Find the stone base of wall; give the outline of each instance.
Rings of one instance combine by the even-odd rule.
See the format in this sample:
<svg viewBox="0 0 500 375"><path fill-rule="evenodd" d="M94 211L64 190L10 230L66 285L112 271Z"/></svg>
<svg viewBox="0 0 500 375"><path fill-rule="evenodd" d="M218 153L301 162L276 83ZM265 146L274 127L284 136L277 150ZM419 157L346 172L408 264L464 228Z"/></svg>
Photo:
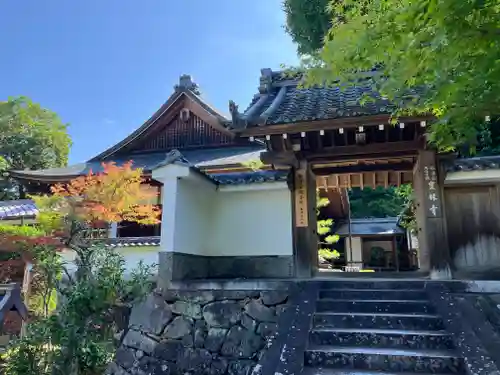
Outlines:
<svg viewBox="0 0 500 375"><path fill-rule="evenodd" d="M289 278L294 276L293 256L243 256L239 257L225 256L203 256L172 252L160 252L159 263L159 279L168 281L202 279L211 279L216 278L221 279L244 278Z"/></svg>
<svg viewBox="0 0 500 375"><path fill-rule="evenodd" d="M133 307L130 316L128 329L120 334L121 344L116 354L115 360L105 374L114 375L161 374L174 375L192 374L223 375L249 375L267 348L269 343L276 334L278 316L284 312L289 295L289 291L209 290L196 291L167 291L162 294L150 294L145 301Z"/></svg>

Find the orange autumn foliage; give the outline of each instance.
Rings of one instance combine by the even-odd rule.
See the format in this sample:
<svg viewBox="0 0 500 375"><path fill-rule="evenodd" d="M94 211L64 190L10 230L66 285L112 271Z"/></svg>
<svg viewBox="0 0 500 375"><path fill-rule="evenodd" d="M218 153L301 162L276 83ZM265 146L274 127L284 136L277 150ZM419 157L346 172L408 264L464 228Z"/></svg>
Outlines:
<svg viewBox="0 0 500 375"><path fill-rule="evenodd" d="M63 198L71 198L66 200L70 205L73 212L79 219L91 224L95 227L99 227L101 223L128 221L146 225L156 224L160 222L160 208L144 201L150 202L158 194L152 189L145 189L144 181L141 169L133 169L131 161L121 166L117 166L114 162L102 163L103 172L94 174L91 170L88 175L79 177L66 184L57 184L50 189L54 195Z"/></svg>

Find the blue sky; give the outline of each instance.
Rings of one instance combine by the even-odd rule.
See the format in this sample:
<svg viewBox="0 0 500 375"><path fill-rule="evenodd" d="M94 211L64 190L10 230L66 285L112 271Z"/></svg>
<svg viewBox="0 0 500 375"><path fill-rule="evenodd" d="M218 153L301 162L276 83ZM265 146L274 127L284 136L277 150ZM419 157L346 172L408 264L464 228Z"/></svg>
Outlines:
<svg viewBox="0 0 500 375"><path fill-rule="evenodd" d="M120 140L144 122L170 95L181 73L191 74L199 85L204 97L218 109L227 112L228 99L234 100L244 109L257 89L261 67L278 69L282 63L289 65L297 62L295 47L283 29L284 15L281 9L281 0L67 0L2 0L0 7L0 101L10 96L26 95L43 106L57 112L64 121L70 124L69 131L74 143L70 156L71 163L84 161Z"/></svg>

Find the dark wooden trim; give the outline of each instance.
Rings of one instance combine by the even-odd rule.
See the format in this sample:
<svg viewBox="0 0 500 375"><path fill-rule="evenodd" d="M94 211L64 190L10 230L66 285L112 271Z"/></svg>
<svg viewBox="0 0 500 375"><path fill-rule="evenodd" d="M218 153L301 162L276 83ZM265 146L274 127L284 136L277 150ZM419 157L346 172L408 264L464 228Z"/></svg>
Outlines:
<svg viewBox="0 0 500 375"><path fill-rule="evenodd" d="M277 134L281 134L285 133L290 134L305 132L344 128L354 128L360 126L377 126L381 124L385 124L390 125L391 119L391 115L377 115L373 116L363 116L348 118L322 120L293 123L270 125L265 125L234 131L241 136L256 136ZM397 118L398 122L411 123L409 122L431 121L437 119L432 115L422 115L420 116L405 116Z"/></svg>
<svg viewBox="0 0 500 375"><path fill-rule="evenodd" d="M185 103L185 108L189 109L189 110L203 121L210 125L210 126L224 134L233 138L235 137L235 133L222 125L219 121L220 120L208 112L200 104L188 97Z"/></svg>
<svg viewBox="0 0 500 375"><path fill-rule="evenodd" d="M412 171L413 167L413 163L409 162L400 162L398 163L376 164L361 164L348 166L328 167L315 167L314 170L315 175L322 176L333 174L358 173L368 172L385 171Z"/></svg>
<svg viewBox="0 0 500 375"><path fill-rule="evenodd" d="M267 165L273 164L279 166L291 166L297 168L298 166L298 160L296 154L292 151L278 152L272 151L268 151L260 154L260 158L263 163Z"/></svg>
<svg viewBox="0 0 500 375"><path fill-rule="evenodd" d="M377 160L383 157L414 156L418 155L418 150L423 148L423 143L419 140L408 141L381 143L377 143L365 145L340 146L334 147L320 151L303 151L299 153L301 157L309 161L325 160L332 162L339 160L347 160L354 159L354 160L374 158L374 154L378 154Z"/></svg>

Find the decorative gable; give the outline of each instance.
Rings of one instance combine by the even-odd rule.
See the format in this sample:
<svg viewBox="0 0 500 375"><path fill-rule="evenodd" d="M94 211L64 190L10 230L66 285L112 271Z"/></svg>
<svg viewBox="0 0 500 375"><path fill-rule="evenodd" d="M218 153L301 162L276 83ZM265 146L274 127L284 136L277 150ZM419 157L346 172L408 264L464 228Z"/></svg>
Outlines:
<svg viewBox="0 0 500 375"><path fill-rule="evenodd" d="M190 148L195 147L209 147L233 144L233 137L229 134L217 129L186 109L183 109L171 122L154 133L145 137L143 142L135 147L133 151L149 151Z"/></svg>

